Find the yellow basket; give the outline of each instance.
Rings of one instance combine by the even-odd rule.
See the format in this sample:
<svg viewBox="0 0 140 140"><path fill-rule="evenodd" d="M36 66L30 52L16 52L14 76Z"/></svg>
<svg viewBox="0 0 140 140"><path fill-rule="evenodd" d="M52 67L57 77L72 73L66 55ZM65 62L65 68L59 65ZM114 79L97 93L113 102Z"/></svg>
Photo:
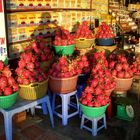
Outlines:
<svg viewBox="0 0 140 140"><path fill-rule="evenodd" d="M111 52L115 50L117 47L118 46L114 45L112 46L95 46L95 48L96 48L98 52L105 52L107 50Z"/></svg>
<svg viewBox="0 0 140 140"><path fill-rule="evenodd" d="M93 46L95 42L95 39L94 38L92 39L91 39L80 38L75 40L76 42L76 48L79 49L84 49L89 48Z"/></svg>
<svg viewBox="0 0 140 140"><path fill-rule="evenodd" d="M46 95L48 88L48 79L40 83L39 82L30 84L28 85L19 85L20 89L19 94L20 97L27 100L35 100L39 98L41 98Z"/></svg>
<svg viewBox="0 0 140 140"><path fill-rule="evenodd" d="M93 50L93 47L89 47L91 48L81 49L76 49L77 53L80 55L84 55L88 53Z"/></svg>

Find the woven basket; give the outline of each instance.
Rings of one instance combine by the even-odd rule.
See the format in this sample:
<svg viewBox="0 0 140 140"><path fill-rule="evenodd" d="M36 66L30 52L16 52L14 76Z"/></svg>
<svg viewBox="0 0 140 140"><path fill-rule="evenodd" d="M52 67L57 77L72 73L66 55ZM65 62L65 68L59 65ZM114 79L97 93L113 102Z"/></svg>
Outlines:
<svg viewBox="0 0 140 140"><path fill-rule="evenodd" d="M111 52L115 50L117 47L118 46L114 45L112 46L95 46L95 50L96 48L98 52L105 52L107 50Z"/></svg>
<svg viewBox="0 0 140 140"><path fill-rule="evenodd" d="M124 90L124 92L129 90L131 88L133 80L133 76L132 78L125 79L119 78L114 77L114 81L116 82L116 86L114 90L114 91L118 91L123 92Z"/></svg>
<svg viewBox="0 0 140 140"><path fill-rule="evenodd" d="M77 75L69 78L57 78L50 76L49 79L49 86L50 90L54 93L59 93L64 94L69 93L76 90L77 83L78 77Z"/></svg>
<svg viewBox="0 0 140 140"><path fill-rule="evenodd" d="M95 42L95 39L94 38L92 39L91 39L80 38L75 40L76 42L76 48L79 49L84 49L92 47L92 46Z"/></svg>
<svg viewBox="0 0 140 140"><path fill-rule="evenodd" d="M48 87L48 79L40 83L36 82L38 83L33 83L29 85L19 85L20 89L19 96L24 99L29 100L35 100L39 98L41 98L46 95Z"/></svg>
<svg viewBox="0 0 140 140"><path fill-rule="evenodd" d="M0 108L7 109L13 106L16 102L17 96L18 96L18 92L16 92L12 94L7 96L0 96Z"/></svg>
<svg viewBox="0 0 140 140"><path fill-rule="evenodd" d="M93 47L89 47L91 48L80 49L76 49L76 51L77 51L79 55L84 55L92 51L93 49Z"/></svg>

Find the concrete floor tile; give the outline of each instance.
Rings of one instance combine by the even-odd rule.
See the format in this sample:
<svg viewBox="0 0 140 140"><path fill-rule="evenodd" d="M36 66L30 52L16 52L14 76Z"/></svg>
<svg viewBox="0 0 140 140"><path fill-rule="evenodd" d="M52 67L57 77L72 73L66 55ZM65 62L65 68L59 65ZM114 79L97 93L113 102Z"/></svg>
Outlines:
<svg viewBox="0 0 140 140"><path fill-rule="evenodd" d="M45 130L35 125L31 125L33 126L30 126L22 130L21 133L22 135L30 140L35 140L39 137L45 133Z"/></svg>
<svg viewBox="0 0 140 140"><path fill-rule="evenodd" d="M13 140L22 140L22 138L16 134L13 134ZM5 134L1 135L0 136L0 140L6 140L6 138Z"/></svg>

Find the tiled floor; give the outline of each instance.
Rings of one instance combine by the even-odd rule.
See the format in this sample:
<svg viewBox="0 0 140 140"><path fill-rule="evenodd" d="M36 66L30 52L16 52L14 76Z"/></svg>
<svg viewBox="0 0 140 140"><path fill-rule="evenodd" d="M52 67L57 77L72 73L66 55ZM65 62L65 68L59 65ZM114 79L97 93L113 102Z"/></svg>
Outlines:
<svg viewBox="0 0 140 140"><path fill-rule="evenodd" d="M52 128L49 119L49 115L45 116L41 114L40 110L36 110L36 114L33 118L29 113L27 116L27 120L21 123L15 124L17 125L13 125L13 140L140 140L140 105L139 101L132 107L134 107L135 113L135 117L133 121L126 121L120 120L113 116L113 118L109 120L107 120L107 128L105 131L104 129L100 131L96 137L93 137L90 132L89 132L85 130L80 130L80 119L78 115L73 118L69 119L69 124L66 126L62 126L61 123L61 119L55 116L54 117L55 124L55 128ZM5 140L4 132L3 121L2 117L0 117L0 140Z"/></svg>

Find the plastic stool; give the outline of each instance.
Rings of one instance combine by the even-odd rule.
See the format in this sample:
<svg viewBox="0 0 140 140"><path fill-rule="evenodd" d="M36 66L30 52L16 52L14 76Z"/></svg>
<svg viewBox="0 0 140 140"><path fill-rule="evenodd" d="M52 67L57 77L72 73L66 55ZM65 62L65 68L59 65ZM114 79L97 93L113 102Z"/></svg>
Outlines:
<svg viewBox="0 0 140 140"><path fill-rule="evenodd" d="M21 112L25 110L27 110L31 108L33 108L38 105L41 104L42 104L43 114L46 114L47 108L50 116L50 120L52 125L52 127L54 127L54 123L52 110L51 108L50 101L48 95L47 95L42 98L32 101L24 100L20 98L17 99L16 104L11 107L12 108L6 109L0 109L0 112L3 113L4 119L5 130L6 136L6 140L12 140L12 116L17 113Z"/></svg>
<svg viewBox="0 0 140 140"><path fill-rule="evenodd" d="M77 95L76 92L78 91L75 91L70 93L64 94L59 94L53 93L52 106L52 110L54 114L61 118L62 118L62 125L65 125L63 126L67 125L68 121L68 119L78 114L79 112L79 107ZM56 105L55 106L55 102L56 96L60 96L62 101L62 104ZM69 107L75 108L76 110L75 112L68 114ZM76 103L72 102L71 101L71 97L74 96L76 97ZM60 113L57 111L55 110L59 108L62 108L62 113Z"/></svg>
<svg viewBox="0 0 140 140"><path fill-rule="evenodd" d="M40 104L42 105L38 105L29 109L28 112L30 110L32 116L36 115L35 114L35 110L36 108L39 109L43 109L43 114L47 115L48 113L47 108L46 110L44 104ZM48 95L51 102L52 102L52 95L49 89L48 88L47 95ZM44 110L45 108L45 112L44 114Z"/></svg>
<svg viewBox="0 0 140 140"><path fill-rule="evenodd" d="M97 134L97 132L103 128L107 129L105 128L107 128L106 123L106 117L105 112L101 117L95 118L90 118L86 116L83 114L82 117L81 124L80 128L83 129L84 128L93 133L91 134L94 136L98 135ZM92 128L90 128L84 124L88 122L89 121L93 122L92 123ZM98 128L98 121L100 120L103 119L102 125ZM87 119L86 121L84 120Z"/></svg>

